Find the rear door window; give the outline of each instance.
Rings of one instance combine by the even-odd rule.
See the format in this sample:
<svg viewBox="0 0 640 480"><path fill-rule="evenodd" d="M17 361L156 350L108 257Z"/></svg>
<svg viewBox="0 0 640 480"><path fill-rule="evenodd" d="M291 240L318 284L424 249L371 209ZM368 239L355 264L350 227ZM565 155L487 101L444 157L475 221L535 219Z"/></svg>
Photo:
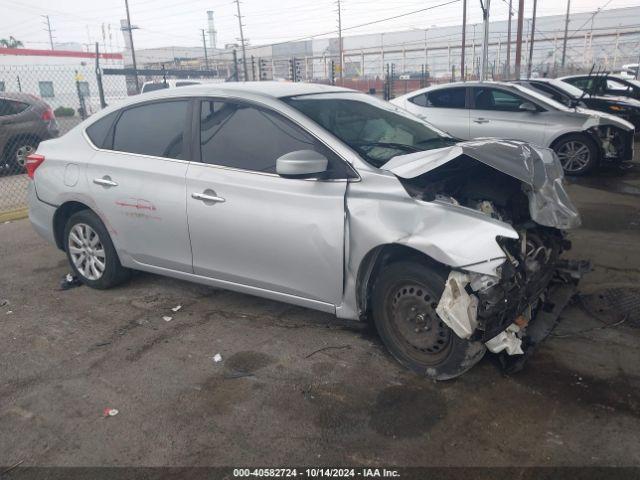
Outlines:
<svg viewBox="0 0 640 480"><path fill-rule="evenodd" d="M426 106L438 108L449 108L464 109L465 107L466 87L462 87L460 88L440 89L427 93L426 102Z"/></svg>
<svg viewBox="0 0 640 480"><path fill-rule="evenodd" d="M184 140L187 121L188 101L184 100L157 102L129 108L123 111L114 128L113 150L174 159L186 159L185 144Z"/></svg>

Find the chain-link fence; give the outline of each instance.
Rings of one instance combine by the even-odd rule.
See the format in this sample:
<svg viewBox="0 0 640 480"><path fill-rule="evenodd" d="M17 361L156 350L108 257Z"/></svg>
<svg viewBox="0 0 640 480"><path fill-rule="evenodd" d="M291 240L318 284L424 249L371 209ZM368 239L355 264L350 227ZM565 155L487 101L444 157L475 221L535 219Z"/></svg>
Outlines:
<svg viewBox="0 0 640 480"><path fill-rule="evenodd" d="M131 95L154 90L210 81L222 81L216 72L189 71L185 70L175 71L159 69L139 69L137 79L131 70L120 68L98 68L90 61L76 65L44 66L40 65L0 66L0 220L24 215L26 204L26 189L28 182L26 163L27 156L35 151L41 141L62 135L105 106L118 103Z"/></svg>
<svg viewBox="0 0 640 480"><path fill-rule="evenodd" d="M278 57L247 56L246 63L234 50L227 60L220 59L191 70L185 68L165 69L163 65L135 70L106 64L103 69L94 59L74 65L43 66L39 65L0 66L0 220L16 212L24 214L28 180L25 167L26 157L36 149L40 141L62 135L82 121L107 105L116 104L131 95L196 83L251 80L256 81L268 81L313 82L343 86L388 99L434 84L460 80L459 73L455 65L450 64L450 74L432 78L430 71L437 59L434 52L388 52L375 56L366 52L344 54L341 70L336 56ZM498 61L491 65L490 77L497 80L507 78L509 72ZM536 65L531 69L555 76L561 73L556 63L551 66ZM479 75L477 61L466 67L466 80L476 79ZM587 72L587 68L570 64L562 73Z"/></svg>

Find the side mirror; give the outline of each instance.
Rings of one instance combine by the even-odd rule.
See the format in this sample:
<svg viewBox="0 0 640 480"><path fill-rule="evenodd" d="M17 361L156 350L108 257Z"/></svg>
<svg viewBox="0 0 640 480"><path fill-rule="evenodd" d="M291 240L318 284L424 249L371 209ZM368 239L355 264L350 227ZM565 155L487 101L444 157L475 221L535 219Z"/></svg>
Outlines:
<svg viewBox="0 0 640 480"><path fill-rule="evenodd" d="M276 160L276 172L279 176L294 178L304 178L315 177L327 171L328 161L326 157L316 151L308 150L298 150L283 155Z"/></svg>
<svg viewBox="0 0 640 480"><path fill-rule="evenodd" d="M519 110L522 111L533 112L537 112L538 110L536 106L531 102L527 101L524 102L519 105Z"/></svg>

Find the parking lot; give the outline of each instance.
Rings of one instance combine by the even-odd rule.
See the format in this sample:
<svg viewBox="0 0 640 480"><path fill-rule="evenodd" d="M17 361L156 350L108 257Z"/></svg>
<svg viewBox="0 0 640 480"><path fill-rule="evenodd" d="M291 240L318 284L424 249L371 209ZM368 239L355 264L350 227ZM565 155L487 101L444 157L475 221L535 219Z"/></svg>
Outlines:
<svg viewBox="0 0 640 480"><path fill-rule="evenodd" d="M403 370L385 351L375 333L365 324L339 321L328 315L267 300L140 273L128 285L105 292L82 287L61 291L59 286L68 269L65 255L38 238L26 219L0 225L0 303L0 365L0 465L136 465L388 465L419 466L636 465L640 462L640 304L638 243L640 239L640 164L626 170L610 169L572 183L568 189L583 214L583 227L571 234L574 247L569 257L591 259L595 270L583 279L580 294L563 313L561 323L521 373L506 377L493 357L488 355L473 370L453 381L433 383ZM103 417L105 407L119 410L115 417Z"/></svg>

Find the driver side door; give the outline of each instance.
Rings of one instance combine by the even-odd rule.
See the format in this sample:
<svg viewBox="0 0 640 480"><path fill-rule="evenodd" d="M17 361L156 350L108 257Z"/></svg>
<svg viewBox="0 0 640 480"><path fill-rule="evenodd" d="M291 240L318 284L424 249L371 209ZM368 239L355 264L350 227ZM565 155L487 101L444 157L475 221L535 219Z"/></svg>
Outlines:
<svg viewBox="0 0 640 480"><path fill-rule="evenodd" d="M512 92L492 87L472 87L472 102L470 128L471 138L486 137L495 137L525 141L544 146L546 125L546 115L542 111L533 112L520 110L520 104L530 101Z"/></svg>
<svg viewBox="0 0 640 480"><path fill-rule="evenodd" d="M332 312L342 297L344 241L344 199L347 183L346 164L306 131L278 113L255 104L223 99L202 99L197 107L196 162L190 162L187 173L187 212L193 257L194 273L214 279L223 287L304 305L311 301L316 308ZM305 179L285 178L275 174L276 158L297 150L317 150L329 159L328 178Z"/></svg>

